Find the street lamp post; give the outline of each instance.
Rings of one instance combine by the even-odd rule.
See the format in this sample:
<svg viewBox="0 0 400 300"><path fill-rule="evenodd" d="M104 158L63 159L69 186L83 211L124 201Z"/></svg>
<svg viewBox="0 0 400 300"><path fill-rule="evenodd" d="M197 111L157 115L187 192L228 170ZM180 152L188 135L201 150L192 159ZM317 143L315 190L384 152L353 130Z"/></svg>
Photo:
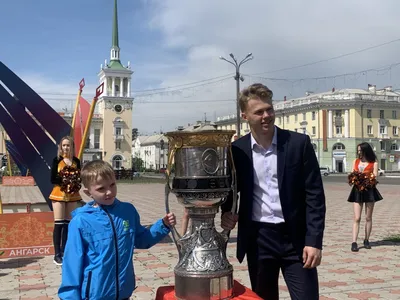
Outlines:
<svg viewBox="0 0 400 300"><path fill-rule="evenodd" d="M237 93L236 100L236 109L237 125L236 123L237 131L237 136L239 139L240 135L241 120L240 113L239 99L240 91L240 84L239 80L244 81L244 80L240 73L240 67L245 63L253 59L253 57L252 53L250 53L242 60L238 63L237 59L235 57L231 52L229 55L232 59L233 61L227 59L221 56L220 55L220 59L225 61L235 66L236 73L234 77L236 81L236 95Z"/></svg>
<svg viewBox="0 0 400 300"><path fill-rule="evenodd" d="M164 168L164 143L165 143L163 139L161 139L160 142L160 158L162 159L159 159L160 169L163 168ZM162 165L161 163L162 161Z"/></svg>

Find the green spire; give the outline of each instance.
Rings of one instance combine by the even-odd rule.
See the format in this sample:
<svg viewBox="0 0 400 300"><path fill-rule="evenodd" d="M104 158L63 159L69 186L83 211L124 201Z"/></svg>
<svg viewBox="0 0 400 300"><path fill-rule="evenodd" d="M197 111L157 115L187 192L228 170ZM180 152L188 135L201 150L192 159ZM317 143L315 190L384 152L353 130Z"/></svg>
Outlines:
<svg viewBox="0 0 400 300"><path fill-rule="evenodd" d="M124 70L127 69L121 65L120 58L119 38L118 33L118 21L117 4L117 0L114 0L114 10L113 19L112 40L111 55L110 64L107 66L111 69L118 70Z"/></svg>
<svg viewBox="0 0 400 300"><path fill-rule="evenodd" d="M118 29L118 19L117 4L117 0L114 0L114 9L113 22L112 39L112 47L115 48L119 48L119 44Z"/></svg>

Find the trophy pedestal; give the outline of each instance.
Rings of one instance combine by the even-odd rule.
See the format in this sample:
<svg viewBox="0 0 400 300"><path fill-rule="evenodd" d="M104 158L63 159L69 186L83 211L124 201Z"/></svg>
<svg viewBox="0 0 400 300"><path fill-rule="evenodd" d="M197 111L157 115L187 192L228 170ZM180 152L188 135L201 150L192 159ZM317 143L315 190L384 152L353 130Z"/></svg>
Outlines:
<svg viewBox="0 0 400 300"><path fill-rule="evenodd" d="M218 207L193 207L188 208L191 221L191 226L185 235L178 240L179 256L179 261L174 270L175 276L175 295L178 300L190 300L194 299L199 300L216 300L231 299L233 296L233 268L226 257L226 244L228 239L227 235L218 233L215 228L214 221L215 216L218 211Z"/></svg>
<svg viewBox="0 0 400 300"><path fill-rule="evenodd" d="M234 296L233 296L232 300L262 300L262 298L258 296L250 289L241 284L237 281L234 281L233 288L233 292ZM175 297L175 288L172 284L172 286L162 286L157 289L156 297L155 300L175 300L179 299ZM192 299L203 299L201 298L197 298L195 294L191 294ZM212 298L206 298L209 299L214 299Z"/></svg>
<svg viewBox="0 0 400 300"><path fill-rule="evenodd" d="M223 277L212 278L204 277L205 278L197 277L183 277L175 274L175 296L177 300L190 300L194 299L199 300L222 300L231 299L233 296L233 274L231 273Z"/></svg>

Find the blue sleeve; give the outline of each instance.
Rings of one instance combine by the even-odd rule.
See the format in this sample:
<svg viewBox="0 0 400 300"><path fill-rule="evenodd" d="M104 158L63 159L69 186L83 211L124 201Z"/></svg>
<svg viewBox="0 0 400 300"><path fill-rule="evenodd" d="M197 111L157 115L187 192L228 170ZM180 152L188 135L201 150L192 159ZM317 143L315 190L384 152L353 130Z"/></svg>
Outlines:
<svg viewBox="0 0 400 300"><path fill-rule="evenodd" d="M58 291L58 295L61 300L66 299L81 299L81 287L83 279L83 271L84 252L83 241L79 227L79 220L75 219L72 219L69 225L68 235L68 239L67 241L63 259L61 284Z"/></svg>
<svg viewBox="0 0 400 300"><path fill-rule="evenodd" d="M157 221L149 228L144 227L140 223L140 217L136 209L134 209L135 225L135 248L142 249L147 249L160 242L163 238L169 234L170 230L167 226L164 225L162 219Z"/></svg>

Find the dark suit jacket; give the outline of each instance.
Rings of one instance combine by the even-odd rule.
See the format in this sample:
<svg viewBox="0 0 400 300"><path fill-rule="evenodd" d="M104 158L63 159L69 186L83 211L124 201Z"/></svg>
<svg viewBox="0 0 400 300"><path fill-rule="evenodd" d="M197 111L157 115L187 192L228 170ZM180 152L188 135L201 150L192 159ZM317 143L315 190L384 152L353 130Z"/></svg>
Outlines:
<svg viewBox="0 0 400 300"><path fill-rule="evenodd" d="M277 159L278 181L280 197L284 219L289 228L291 240L297 252L301 257L304 246L309 246L322 249L323 234L325 225L325 197L322 180L316 155L308 136L276 127L277 131ZM240 195L237 248L237 259L242 262L247 251L249 233L251 229L254 179L253 164L250 133L232 143L232 150L237 175L238 191ZM230 211L232 206L232 194L221 207L222 212Z"/></svg>

